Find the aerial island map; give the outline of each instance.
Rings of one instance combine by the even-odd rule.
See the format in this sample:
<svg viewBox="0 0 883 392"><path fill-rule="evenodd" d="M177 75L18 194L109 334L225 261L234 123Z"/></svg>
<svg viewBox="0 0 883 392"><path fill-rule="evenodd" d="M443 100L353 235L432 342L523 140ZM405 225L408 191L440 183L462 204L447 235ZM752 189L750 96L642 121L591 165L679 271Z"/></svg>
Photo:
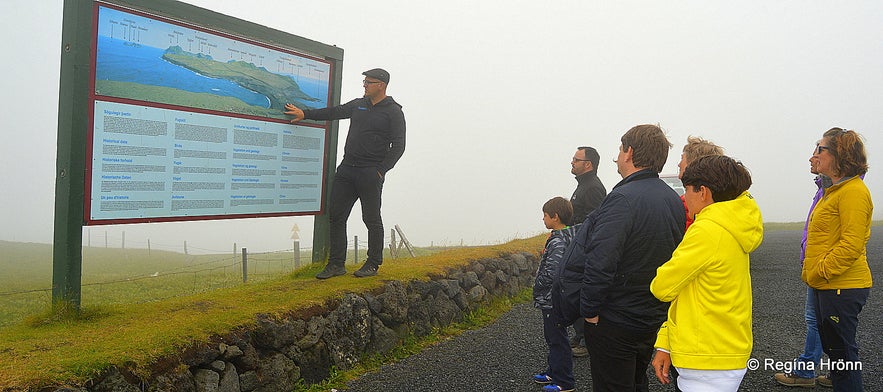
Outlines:
<svg viewBox="0 0 883 392"><path fill-rule="evenodd" d="M283 112L286 102L304 109L327 107L331 98L332 62L266 43L280 38L244 38L187 23L96 2L94 73L88 155L87 224L139 223L174 220L244 218L320 213L322 209L330 124L326 123L290 124ZM281 32L275 37L289 37Z"/></svg>
<svg viewBox="0 0 883 392"><path fill-rule="evenodd" d="M227 37L169 23L102 6L99 11L95 95L143 101L261 117L284 119L282 112L286 103L291 103L303 109L326 107L329 99L330 64L301 55L263 47Z"/></svg>

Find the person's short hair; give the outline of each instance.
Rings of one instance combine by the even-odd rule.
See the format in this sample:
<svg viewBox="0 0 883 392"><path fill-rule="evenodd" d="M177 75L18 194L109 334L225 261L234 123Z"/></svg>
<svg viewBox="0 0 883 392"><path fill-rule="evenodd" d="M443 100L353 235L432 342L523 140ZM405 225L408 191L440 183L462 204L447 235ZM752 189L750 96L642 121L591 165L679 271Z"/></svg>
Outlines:
<svg viewBox="0 0 883 392"><path fill-rule="evenodd" d="M711 155L724 155L724 151L722 147L718 146L712 142L696 136L688 136L687 142L682 151L687 162L691 162L701 157Z"/></svg>
<svg viewBox="0 0 883 392"><path fill-rule="evenodd" d="M742 163L724 155L708 155L697 159L687 166L681 179L685 189L688 185L694 188L704 186L711 190L713 201L718 202L733 200L745 191L749 189L752 183L751 176L749 172Z"/></svg>
<svg viewBox="0 0 883 392"><path fill-rule="evenodd" d="M862 136L853 130L847 130L835 127L825 132L823 136L827 144L828 150L835 159L835 169L837 174L844 177L848 177L866 174L868 168L866 151L864 145Z"/></svg>
<svg viewBox="0 0 883 392"><path fill-rule="evenodd" d="M594 170L597 170L600 159L599 154L595 148L587 146L581 146L577 149L584 152L585 159L591 162Z"/></svg>
<svg viewBox="0 0 883 392"><path fill-rule="evenodd" d="M661 172L667 160L669 149L673 146L666 136L663 130L657 125L646 124L636 126L632 128L623 135L621 139L622 144L621 149L626 152L630 146L633 150L633 163L636 168L648 168L652 169L657 173Z"/></svg>
<svg viewBox="0 0 883 392"><path fill-rule="evenodd" d="M569 224L573 217L573 208L571 203L569 200L559 196L560 197L555 197L547 201L542 207L542 211L553 218L557 215L560 221L565 224Z"/></svg>

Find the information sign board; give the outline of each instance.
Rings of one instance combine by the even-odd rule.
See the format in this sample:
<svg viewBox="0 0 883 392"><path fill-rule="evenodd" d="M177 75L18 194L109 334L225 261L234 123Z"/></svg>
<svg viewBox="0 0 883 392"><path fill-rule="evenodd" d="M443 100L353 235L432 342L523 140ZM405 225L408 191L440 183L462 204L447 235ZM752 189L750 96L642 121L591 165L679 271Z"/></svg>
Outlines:
<svg viewBox="0 0 883 392"><path fill-rule="evenodd" d="M333 80L332 61L249 38L216 31L201 26L108 3L94 3L90 126L86 159L85 224L101 224L315 214L322 212L325 179L328 129L326 124L290 125L283 114L286 102L304 109L326 107L330 100Z"/></svg>

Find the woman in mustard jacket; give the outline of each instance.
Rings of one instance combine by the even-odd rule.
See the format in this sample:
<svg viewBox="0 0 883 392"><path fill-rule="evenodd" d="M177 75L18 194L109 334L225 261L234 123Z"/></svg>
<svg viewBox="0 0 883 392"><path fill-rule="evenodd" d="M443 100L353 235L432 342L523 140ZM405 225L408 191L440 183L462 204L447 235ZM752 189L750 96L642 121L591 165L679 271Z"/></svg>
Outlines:
<svg viewBox="0 0 883 392"><path fill-rule="evenodd" d="M657 350L652 365L658 379L664 384L674 381L680 391L736 391L745 375L752 348L752 292L749 268L749 254L759 246L763 238L763 227L761 213L755 201L747 191L751 184L750 174L742 164L727 156L706 156L691 162L682 175L688 212L695 220L668 262L659 267L650 287L652 294L661 301L671 302L667 319L658 332L655 346ZM671 365L677 369L677 376L673 381L670 372Z"/></svg>
<svg viewBox="0 0 883 392"><path fill-rule="evenodd" d="M858 355L858 346L855 339L859 315L868 297L872 281L865 248L870 236L873 207L870 193L862 178L868 169L865 148L861 136L855 131L833 128L825 133L814 152L819 161L818 172L832 179L833 185L826 189L823 196L811 213L807 235L806 256L802 272L802 280L815 290L817 323L823 349L830 359L829 368L834 391L862 391L861 365Z"/></svg>

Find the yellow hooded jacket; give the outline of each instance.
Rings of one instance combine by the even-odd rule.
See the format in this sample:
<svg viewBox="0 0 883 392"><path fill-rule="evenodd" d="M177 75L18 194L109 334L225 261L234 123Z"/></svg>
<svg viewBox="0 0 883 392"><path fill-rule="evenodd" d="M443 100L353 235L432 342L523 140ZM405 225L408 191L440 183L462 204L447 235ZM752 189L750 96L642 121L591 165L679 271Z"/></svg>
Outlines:
<svg viewBox="0 0 883 392"><path fill-rule="evenodd" d="M872 278L867 259L866 245L870 237L870 231L873 208L870 192L861 178L857 176L833 185L825 190L824 195L812 211L808 228L806 252L801 278L812 288L820 290L867 288L872 287Z"/></svg>
<svg viewBox="0 0 883 392"><path fill-rule="evenodd" d="M761 213L753 197L746 191L733 200L709 204L698 214L669 261L657 268L657 275L650 285L651 293L660 300L671 303L666 321L658 333L655 347L669 351L674 367L703 370L732 370L745 368L752 350L752 292L749 268L749 254L761 244L763 237L763 226Z"/></svg>

